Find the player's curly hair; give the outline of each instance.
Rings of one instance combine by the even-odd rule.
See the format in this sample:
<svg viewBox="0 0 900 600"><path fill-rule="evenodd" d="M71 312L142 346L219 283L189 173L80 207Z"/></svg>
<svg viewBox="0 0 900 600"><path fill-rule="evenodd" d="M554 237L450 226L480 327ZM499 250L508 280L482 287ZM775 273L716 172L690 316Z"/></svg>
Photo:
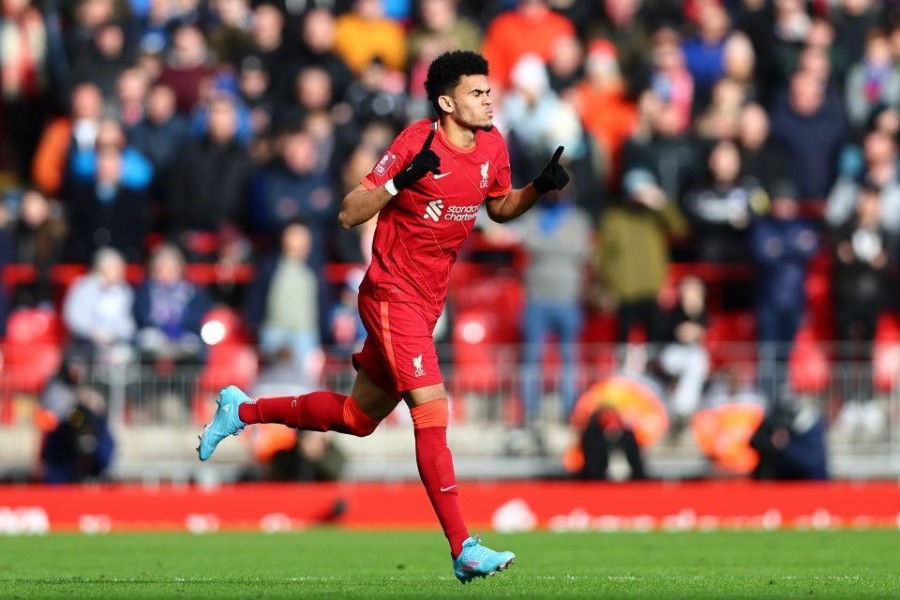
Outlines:
<svg viewBox="0 0 900 600"><path fill-rule="evenodd" d="M468 75L488 75L489 69L486 59L481 55L470 51L456 50L443 53L430 64L425 85L427 96L439 115L442 111L438 103L438 98L443 95L448 95L459 83L460 77Z"/></svg>

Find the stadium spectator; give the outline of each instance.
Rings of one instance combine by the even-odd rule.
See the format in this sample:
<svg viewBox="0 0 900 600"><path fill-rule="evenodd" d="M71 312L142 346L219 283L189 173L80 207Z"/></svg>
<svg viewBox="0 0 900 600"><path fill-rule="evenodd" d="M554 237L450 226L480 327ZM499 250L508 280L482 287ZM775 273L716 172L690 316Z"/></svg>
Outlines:
<svg viewBox="0 0 900 600"><path fill-rule="evenodd" d="M133 314L134 292L125 279L125 258L117 251L110 248L101 248L94 256L93 270L72 283L64 300L62 310L64 323L71 337L71 351L86 357L93 362L109 366L119 367L132 357L130 345L136 330Z"/></svg>
<svg viewBox="0 0 900 600"><path fill-rule="evenodd" d="M241 224L246 208L246 200L252 174L253 166L246 149L239 144L236 137L238 124L237 108L234 99L228 94L220 93L213 96L209 102L209 132L202 140L191 142L182 149L176 161L178 168L173 170L173 176L167 195L167 207L173 234L180 240L191 256L204 257L214 253L215 243L208 234L215 234L224 226Z"/></svg>
<svg viewBox="0 0 900 600"><path fill-rule="evenodd" d="M341 100L345 95L347 89L355 77L345 62L334 50L336 24L334 15L328 10L320 8L314 8L306 13L302 27L302 46L304 51L295 58L294 63L288 71L289 81L293 81L297 72L306 67L316 67L324 69L329 75L332 85L332 95L335 100Z"/></svg>
<svg viewBox="0 0 900 600"><path fill-rule="evenodd" d="M867 37L865 54L862 61L852 66L847 76L845 92L845 103L850 124L859 132L868 122L874 110L879 106L886 105L897 107L900 103L900 75L893 61L889 40L884 30L871 30Z"/></svg>
<svg viewBox="0 0 900 600"><path fill-rule="evenodd" d="M759 347L759 367L760 383L762 391L777 401L785 390L787 361L794 338L799 330L806 312L806 295L804 285L809 263L818 249L819 239L815 226L800 216L798 196L793 186L784 185L772 190L771 214L757 219L751 228L750 247L757 270L756 324Z"/></svg>
<svg viewBox="0 0 900 600"><path fill-rule="evenodd" d="M573 102L586 129L591 135L598 149L600 177L608 188L615 187L621 176L621 159L622 149L626 141L634 132L637 125L638 116L635 104L628 98L626 86L619 67L615 47L603 39L591 43L585 62L585 78L574 89Z"/></svg>
<svg viewBox="0 0 900 600"><path fill-rule="evenodd" d="M354 353L359 352L366 337L365 327L359 315L358 305L359 289L364 273L361 269L353 269L347 276L344 284L339 291L337 300L330 309L330 338L331 346L328 353L345 358L350 358Z"/></svg>
<svg viewBox="0 0 900 600"><path fill-rule="evenodd" d="M173 176L173 169L181 149L188 141L187 119L177 113L175 94L171 87L157 82L149 91L146 103L146 112L142 120L130 130L128 136L134 148L149 160L153 167L153 178L148 189L155 206L153 221L156 231L165 230L165 215L161 203L165 196L166 187Z"/></svg>
<svg viewBox="0 0 900 600"><path fill-rule="evenodd" d="M648 171L636 170L626 175L623 185L623 198L613 203L601 216L597 255L598 267L602 282L617 312L617 341L623 344L631 339L633 326L638 325L643 329L644 339L653 343L657 335L659 318L657 299L668 272L669 262L669 240L686 236L687 224L677 204L669 199Z"/></svg>
<svg viewBox="0 0 900 600"><path fill-rule="evenodd" d="M355 0L352 11L337 17L333 50L358 77L376 60L383 64L387 69L400 72L404 71L407 65L407 44L405 32L400 24L386 17L381 0Z"/></svg>
<svg viewBox="0 0 900 600"><path fill-rule="evenodd" d="M321 273L325 266L334 220L339 209L338 200L326 169L328 165L319 164L318 149L312 136L305 130L293 130L282 136L280 154L273 164L257 175L253 181L249 212L255 231L268 235L278 234L286 225L299 217L304 220L312 236L308 260L315 272Z"/></svg>
<svg viewBox="0 0 900 600"><path fill-rule="evenodd" d="M273 78L272 87L276 90L282 90L285 84L282 80L283 66L289 63L292 57L285 38L284 21L284 15L281 9L273 2L265 1L255 4L252 12L250 34L250 40L241 50L240 58L254 57L261 63L262 67Z"/></svg>
<svg viewBox="0 0 900 600"><path fill-rule="evenodd" d="M178 111L185 116L191 112L200 97L201 83L212 75L211 59L203 33L197 26L185 23L177 27L172 34L171 50L162 66L158 81L172 88L175 92Z"/></svg>
<svg viewBox="0 0 900 600"><path fill-rule="evenodd" d="M340 186L341 172L344 160L352 147L356 132L347 127L337 123L330 112L323 110L317 110L308 112L301 125L310 135L314 143L316 160L314 170L327 174L332 189L337 191ZM333 221L328 224L332 234L334 232Z"/></svg>
<svg viewBox="0 0 900 600"><path fill-rule="evenodd" d="M33 266L35 270L35 277L33 281L20 283L15 288L13 300L14 306L52 306L55 300L55 289L52 277L52 268L62 260L70 227L58 203L49 199L37 190L26 190L22 195L14 235L14 242L13 256L16 263Z"/></svg>
<svg viewBox="0 0 900 600"><path fill-rule="evenodd" d="M504 89L510 86L513 70L520 59L527 54L535 53L546 64L551 58L558 39L574 37L575 33L574 25L565 17L550 10L545 0L517 0L515 9L501 14L492 20L486 31L482 51L491 65L491 82L499 88Z"/></svg>
<svg viewBox="0 0 900 600"><path fill-rule="evenodd" d="M813 62L817 62L820 74L827 74L828 85L838 92L843 91L847 71L851 64L849 56L845 49L834 42L836 33L832 22L821 16L815 16L812 20L806 36L804 49L798 55L795 70L800 70L811 67L811 56Z"/></svg>
<svg viewBox="0 0 900 600"><path fill-rule="evenodd" d="M739 83L730 79L720 79L712 88L712 96L705 109L694 119L694 130L699 138L713 144L721 140L735 140L740 130L740 119L747 100L745 96L745 88Z"/></svg>
<svg viewBox="0 0 900 600"><path fill-rule="evenodd" d="M536 168L546 155L559 145L565 146L570 151L569 158L580 158L584 153L582 141L583 133L576 111L572 105L560 99L549 86L549 79L545 65L537 55L529 54L524 56L516 63L511 76L511 87L504 96L501 113L508 129L512 165L518 172L528 172Z"/></svg>
<svg viewBox="0 0 900 600"><path fill-rule="evenodd" d="M116 83L121 73L133 64L134 58L130 49L127 44L125 32L122 25L114 21L109 21L94 29L91 47L88 53L73 64L73 77L76 81L93 83L98 87L107 103L112 103L115 98Z"/></svg>
<svg viewBox="0 0 900 600"><path fill-rule="evenodd" d="M252 29L254 25L254 15L248 0L220 0L209 5L216 23L208 28L208 38L210 50L216 55L221 62L236 65L240 62L244 49L253 42Z"/></svg>
<svg viewBox="0 0 900 600"><path fill-rule="evenodd" d="M184 259L182 254L175 246L164 244L155 249L149 259L148 277L138 287L135 294L134 315L138 329L136 343L144 361L169 363L174 362L196 364L205 352L199 335L202 317L210 307L206 292L184 278Z"/></svg>
<svg viewBox="0 0 900 600"><path fill-rule="evenodd" d="M94 84L84 83L74 87L71 94L71 114L57 117L50 122L42 133L32 165L31 176L36 186L41 192L57 198L62 190L71 155L76 152L89 150L94 147L104 109L104 102L99 89Z"/></svg>
<svg viewBox="0 0 900 600"><path fill-rule="evenodd" d="M838 179L828 198L825 216L828 223L833 227L838 227L848 223L856 212L856 207L861 190L865 185L879 191L882 207L880 213L881 223L887 231L894 235L900 234L900 164L898 160L897 142L892 135L876 130L866 134L863 143L863 152L864 164L862 172L853 176L845 175Z"/></svg>
<svg viewBox="0 0 900 600"><path fill-rule="evenodd" d="M765 62L771 65L766 78L771 83L773 91L782 87L789 79L796 68L797 56L804 46L813 26L813 20L806 9L804 0L780 0L773 3L772 18L770 23L765 7L762 12L762 27L767 29L757 43L755 47L760 55L765 57Z"/></svg>
<svg viewBox="0 0 900 600"><path fill-rule="evenodd" d="M686 195L683 206L697 240L695 257L698 261L720 263L742 263L749 261L748 242L748 231L754 214L766 209L768 201L766 194L754 180L740 177L741 170L740 155L736 145L730 141L721 141L713 147L707 160L709 178L706 184L691 191Z"/></svg>
<svg viewBox="0 0 900 600"><path fill-rule="evenodd" d="M149 76L143 69L132 67L122 71L117 79L113 110L129 138L133 129L144 117L145 107L150 84Z"/></svg>
<svg viewBox="0 0 900 600"><path fill-rule="evenodd" d="M321 353L319 292L320 282L318 274L308 263L313 239L310 229L304 221L294 218L285 222L281 236L281 248L278 256L269 259L261 265L248 293L245 315L248 323L257 336L263 356L272 360L280 349L288 348L291 352L297 371L306 374L304 381L309 385L316 385L318 381L317 369L321 367Z"/></svg>
<svg viewBox="0 0 900 600"><path fill-rule="evenodd" d="M87 263L99 248L111 247L122 253L128 261L139 261L143 256L143 240L149 230L149 200L143 192L127 187L125 180L125 157L120 146L106 143L98 146L96 153L96 178L90 181L82 183L74 189L68 207L68 219L71 231L69 238L69 255L72 260Z"/></svg>
<svg viewBox="0 0 900 600"><path fill-rule="evenodd" d="M745 106L741 112L738 137L742 177L753 178L768 192L781 184L792 182L792 177L787 152L777 139L770 137L770 121L765 109L759 104L752 103Z"/></svg>
<svg viewBox="0 0 900 600"><path fill-rule="evenodd" d="M641 0L603 0L599 18L586 24L587 33L586 37L590 45L597 41L609 41L614 44L621 71L626 81L626 86L629 97L634 97L649 84L652 67L652 58L647 51L650 44L650 33L660 25L659 15L654 12L660 8L659 4L652 5Z"/></svg>
<svg viewBox="0 0 900 600"><path fill-rule="evenodd" d="M90 368L89 357L77 352L69 352L63 355L59 369L47 382L39 394L38 399L39 406L58 420L65 419L78 404L77 393L80 387L84 386L89 378Z"/></svg>
<svg viewBox="0 0 900 600"><path fill-rule="evenodd" d="M611 479L609 471L610 460L617 452L621 452L628 464L629 470L628 480L639 481L647 478L644 462L637 439L633 430L616 410L609 406L601 406L590 417L581 434L580 444L585 463L577 477L584 480L603 481Z"/></svg>
<svg viewBox="0 0 900 600"><path fill-rule="evenodd" d="M87 387L80 387L75 390L76 404L73 409L60 419L56 427L45 436L41 444L40 454L42 478L45 483L55 484L78 483L103 480L112 462L116 445L108 422L105 403L101 395Z"/></svg>
<svg viewBox="0 0 900 600"><path fill-rule="evenodd" d="M332 82L328 71L318 66L305 66L296 73L296 77L290 84L290 102L280 105L277 117L277 125L282 128L290 129L296 127L310 111L329 111L336 103L333 94Z"/></svg>
<svg viewBox="0 0 900 600"><path fill-rule="evenodd" d="M264 69L259 58L255 56L249 56L240 61L238 76L238 85L241 103L245 105L250 112L250 117L253 136L258 139L269 133L273 116L275 112L275 105L274 92L271 85L272 75Z"/></svg>
<svg viewBox="0 0 900 600"><path fill-rule="evenodd" d="M592 253L591 221L586 211L575 205L572 192L546 194L535 208L524 215L514 226L530 259L524 273L526 300L522 323L523 351L520 376L522 397L526 424L535 425L540 420L545 352L550 334L557 341L561 360L560 376L558 385L564 421L568 419L578 395L579 344L584 322L582 305L588 261Z"/></svg>
<svg viewBox="0 0 900 600"><path fill-rule="evenodd" d="M846 52L851 63L859 61L864 55L867 36L869 32L878 27L884 22L886 4L873 0L839 0L834 8L833 13L829 15L836 33L834 41L836 46L840 47Z"/></svg>
<svg viewBox="0 0 900 600"><path fill-rule="evenodd" d="M771 118L773 137L783 144L788 153L790 169L798 189L799 197L805 200L825 199L836 178L838 153L848 131L846 120L840 100L835 94L826 94L825 82L811 73L800 71L792 76L787 92L783 93L772 109Z"/></svg>
<svg viewBox="0 0 900 600"><path fill-rule="evenodd" d="M708 322L706 303L706 288L702 281L695 277L686 277L679 283L677 299L673 307L663 313L660 319L660 340L663 344L659 357L660 366L667 375L674 378L674 386L669 396L669 413L672 419L673 432L682 430L692 415L700 406L703 389L710 371L710 356L704 345Z"/></svg>
<svg viewBox="0 0 900 600"><path fill-rule="evenodd" d="M663 102L655 92L648 91L641 95L639 103L639 124L623 148L622 161L625 180L629 177L629 172L642 171L650 174L668 201L680 203L687 190L702 180L702 162L696 142L681 129L681 118L677 108L670 103Z"/></svg>
<svg viewBox="0 0 900 600"><path fill-rule="evenodd" d="M723 65L723 78L738 84L742 89L742 96L748 100L759 100L760 96L756 76L757 66L756 55L752 43L747 35L737 30L729 36L724 46Z"/></svg>
<svg viewBox="0 0 900 600"><path fill-rule="evenodd" d="M759 454L759 462L753 472L754 479L785 481L795 481L799 480L822 481L829 479L829 473L826 442L826 428L821 410L813 403L796 398L791 398L769 410L760 426L751 438L750 444Z"/></svg>
<svg viewBox="0 0 900 600"><path fill-rule="evenodd" d="M140 192L146 191L153 179L153 164L132 145L128 144L122 126L118 120L106 117L99 124L94 144L90 147L77 146L71 153L67 178L67 192L72 195L78 187L95 184L99 176L99 155L103 149L116 149L121 155L121 169L120 182L123 187Z"/></svg>
<svg viewBox="0 0 900 600"><path fill-rule="evenodd" d="M725 49L731 26L729 17L724 7L717 3L709 2L701 4L697 12L693 34L682 42L681 46L684 53L685 66L691 74L695 87L695 96L694 101L696 106L705 106L710 98L713 86L724 75Z"/></svg>
<svg viewBox="0 0 900 600"><path fill-rule="evenodd" d="M239 312L244 306L249 282L244 274L248 267L255 267L252 242L240 231L231 225L220 230L218 238L218 247L215 259L215 279L206 286L211 302L215 305L227 306Z"/></svg>
<svg viewBox="0 0 900 600"><path fill-rule="evenodd" d="M882 203L881 190L871 185L864 185L859 189L855 217L834 232L834 269L833 278L835 331L839 347L838 357L844 369L844 379L848 384L848 401L866 401L872 398L871 374L872 347L878 319L889 303L890 271L897 258L896 241L882 225L881 217Z"/></svg>
<svg viewBox="0 0 900 600"><path fill-rule="evenodd" d="M41 10L29 0L3 0L0 12L0 51L0 108L3 112L6 131L13 146L19 177L26 182L50 105L52 80L50 43L51 35Z"/></svg>
<svg viewBox="0 0 900 600"><path fill-rule="evenodd" d="M356 127L362 128L375 121L386 121L396 127L402 126L408 100L405 90L405 82L402 72L389 70L380 59L376 59L362 70L358 79L348 87L344 100L349 107Z"/></svg>
<svg viewBox="0 0 900 600"><path fill-rule="evenodd" d="M666 27L654 33L652 40L653 69L650 81L650 88L672 115L674 133L683 134L689 130L695 98L695 86L692 75L686 66L684 52L680 44L680 36L676 30Z"/></svg>
<svg viewBox="0 0 900 600"><path fill-rule="evenodd" d="M583 46L580 40L574 36L557 40L547 67L551 89L562 97L570 100L571 92L581 81L584 77L584 63L585 55Z"/></svg>

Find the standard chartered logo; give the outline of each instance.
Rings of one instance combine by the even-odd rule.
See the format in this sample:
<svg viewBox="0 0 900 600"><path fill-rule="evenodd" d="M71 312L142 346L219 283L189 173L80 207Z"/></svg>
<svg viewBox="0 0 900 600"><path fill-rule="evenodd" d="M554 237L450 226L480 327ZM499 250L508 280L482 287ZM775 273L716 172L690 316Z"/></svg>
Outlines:
<svg viewBox="0 0 900 600"><path fill-rule="evenodd" d="M437 223L439 221L443 211L443 200L433 200L429 202L423 217L427 219L431 219Z"/></svg>
<svg viewBox="0 0 900 600"><path fill-rule="evenodd" d="M466 205L462 206L449 206L444 217L445 220L454 221L465 221L474 220L476 217L479 209L479 205Z"/></svg>
<svg viewBox="0 0 900 600"><path fill-rule="evenodd" d="M449 221L467 221L474 220L477 216L479 205L460 206L452 205L445 207L442 200L432 200L427 205L423 218L438 222L442 219Z"/></svg>

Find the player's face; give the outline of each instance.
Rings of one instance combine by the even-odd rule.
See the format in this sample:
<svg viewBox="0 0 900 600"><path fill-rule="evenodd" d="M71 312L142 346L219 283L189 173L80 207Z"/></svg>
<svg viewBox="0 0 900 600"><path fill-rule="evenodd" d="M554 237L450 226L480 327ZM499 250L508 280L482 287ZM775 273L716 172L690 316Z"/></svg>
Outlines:
<svg viewBox="0 0 900 600"><path fill-rule="evenodd" d="M460 82L454 90L451 97L453 109L451 115L459 124L472 129L490 129L492 125L493 111L493 101L491 97L491 91L487 76L483 75L468 75L460 77Z"/></svg>

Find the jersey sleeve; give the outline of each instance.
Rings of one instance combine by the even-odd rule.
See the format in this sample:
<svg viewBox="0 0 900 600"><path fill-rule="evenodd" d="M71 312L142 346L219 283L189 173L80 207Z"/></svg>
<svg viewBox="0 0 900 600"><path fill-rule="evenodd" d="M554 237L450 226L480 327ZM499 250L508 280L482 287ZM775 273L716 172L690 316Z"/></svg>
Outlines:
<svg viewBox="0 0 900 600"><path fill-rule="evenodd" d="M497 168L494 177L487 194L487 198L499 198L504 197L512 190L510 160L506 144L499 132L495 138L497 148L495 156Z"/></svg>
<svg viewBox="0 0 900 600"><path fill-rule="evenodd" d="M410 143L410 137L409 129L401 132L370 172L359 182L367 189L374 189L392 178L403 169L407 167L415 154Z"/></svg>

